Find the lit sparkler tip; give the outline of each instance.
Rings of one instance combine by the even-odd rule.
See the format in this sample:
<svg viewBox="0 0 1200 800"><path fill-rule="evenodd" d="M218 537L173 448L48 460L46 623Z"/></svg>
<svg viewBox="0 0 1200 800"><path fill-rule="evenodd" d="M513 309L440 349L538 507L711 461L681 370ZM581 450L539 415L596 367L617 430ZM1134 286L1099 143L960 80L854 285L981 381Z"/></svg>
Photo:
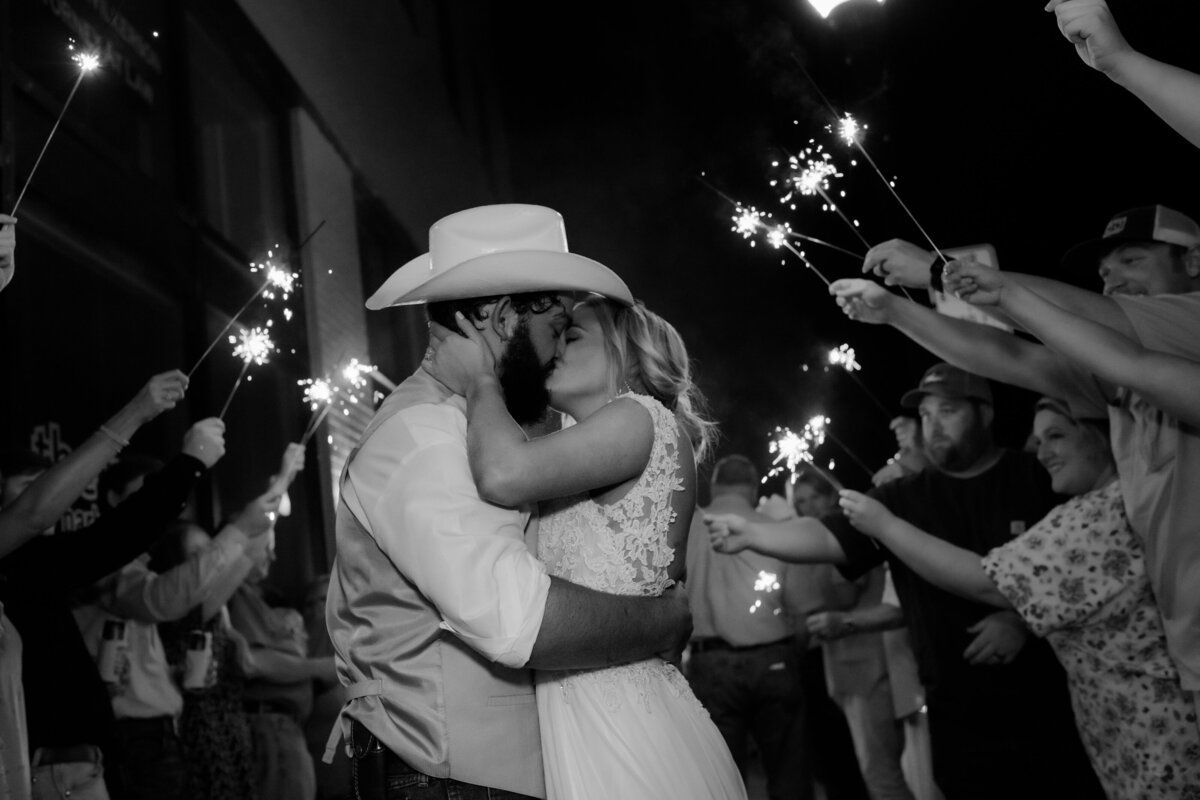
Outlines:
<svg viewBox="0 0 1200 800"><path fill-rule="evenodd" d="M100 59L98 55L94 53L77 53L72 57L82 73L89 73L97 69L100 65Z"/></svg>
<svg viewBox="0 0 1200 800"><path fill-rule="evenodd" d="M743 236L743 238L748 238L756 232L759 227L763 226L762 217L762 213L752 207L744 207L739 204L736 208L733 218L734 226L733 230Z"/></svg>
<svg viewBox="0 0 1200 800"><path fill-rule="evenodd" d="M296 282L299 276L294 272L285 270L277 266L272 265L267 268L266 279L271 286L281 291L285 300L294 291Z"/></svg>
<svg viewBox="0 0 1200 800"><path fill-rule="evenodd" d="M784 225L780 225L771 230L767 235L767 240L769 244L777 249L783 247L787 240L787 230Z"/></svg>
<svg viewBox="0 0 1200 800"><path fill-rule="evenodd" d="M350 386L356 389L360 389L366 386L367 382L367 377L377 369L374 365L361 363L357 358L352 358L341 371L342 376Z"/></svg>
<svg viewBox="0 0 1200 800"><path fill-rule="evenodd" d="M804 167L793 177L792 182L801 194L810 196L820 193L829 188L829 178L839 176L837 168L829 159L828 154L822 154L821 159L809 159Z"/></svg>
<svg viewBox="0 0 1200 800"><path fill-rule="evenodd" d="M847 113L845 116L839 119L837 133L840 139L848 146L852 146L858 143L862 129L857 121L851 114Z"/></svg>
<svg viewBox="0 0 1200 800"><path fill-rule="evenodd" d="M313 379L311 378L301 380L296 383L304 386L304 401L310 405L311 410L316 411L322 404L329 405L334 401L335 391L331 382L327 377Z"/></svg>
<svg viewBox="0 0 1200 800"><path fill-rule="evenodd" d="M861 366L856 360L856 355L854 349L847 344L843 344L838 347L830 350L828 356L829 365L841 366L848 372L853 372L861 370Z"/></svg>
<svg viewBox="0 0 1200 800"><path fill-rule="evenodd" d="M257 327L241 331L236 339L231 336L230 341L236 343L233 353L236 357L240 358L247 364L253 363L259 365L265 364L276 347L273 341L265 328Z"/></svg>

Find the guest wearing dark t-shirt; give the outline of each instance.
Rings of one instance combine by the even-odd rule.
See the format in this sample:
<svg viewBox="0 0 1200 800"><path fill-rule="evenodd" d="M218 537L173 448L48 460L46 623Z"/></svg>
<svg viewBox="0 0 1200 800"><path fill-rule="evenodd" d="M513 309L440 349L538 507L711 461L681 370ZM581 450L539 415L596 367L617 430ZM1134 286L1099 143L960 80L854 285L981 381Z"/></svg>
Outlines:
<svg viewBox="0 0 1200 800"><path fill-rule="evenodd" d="M808 518L767 525L732 517L712 517L709 521L714 547L727 552L748 548L789 560L838 563L849 578L888 560L907 621L922 680L926 687L935 781L948 800L1099 798L1104 796L1075 730L1064 673L1044 641L1029 639L1018 616L953 596L924 581L885 549L857 531L839 514L819 520ZM998 449L991 439L992 397L985 380L942 363L927 371L918 388L904 396L903 405L920 409L926 452L933 466L920 473L877 488L870 493L899 517L940 538L982 554L1007 541L1043 517L1057 502L1045 473L1031 455Z"/></svg>
<svg viewBox="0 0 1200 800"><path fill-rule="evenodd" d="M0 560L0 596L7 614L20 629L23 641L23 676L34 780L78 781L80 790L88 783L103 781L102 757L112 758L113 714L110 699L67 603L70 595L128 563L147 548L183 510L186 501L202 471L216 462L224 452L223 422L211 418L194 424L185 436L182 451L122 505L86 528L33 539Z"/></svg>

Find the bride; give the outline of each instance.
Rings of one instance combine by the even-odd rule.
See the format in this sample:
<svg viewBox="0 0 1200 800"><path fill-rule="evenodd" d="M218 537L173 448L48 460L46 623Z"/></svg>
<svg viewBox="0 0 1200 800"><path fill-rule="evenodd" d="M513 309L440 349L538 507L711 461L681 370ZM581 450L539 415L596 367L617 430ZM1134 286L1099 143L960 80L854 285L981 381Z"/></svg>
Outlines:
<svg viewBox="0 0 1200 800"><path fill-rule="evenodd" d="M541 501L537 553L551 574L600 591L629 595L659 595L681 577L685 564L684 551L696 495L696 465L714 433L714 426L694 410L699 393L691 380L686 348L673 326L640 304L626 308L598 297L577 304L546 385L552 406L577 423L531 441L506 411L490 351L481 335L459 316L463 336L446 335L436 347L431 372L468 399L468 453L480 496L493 503L512 506ZM724 740L676 667L661 657L594 670L537 672L536 689L549 800L695 798L746 798L743 783Z"/></svg>

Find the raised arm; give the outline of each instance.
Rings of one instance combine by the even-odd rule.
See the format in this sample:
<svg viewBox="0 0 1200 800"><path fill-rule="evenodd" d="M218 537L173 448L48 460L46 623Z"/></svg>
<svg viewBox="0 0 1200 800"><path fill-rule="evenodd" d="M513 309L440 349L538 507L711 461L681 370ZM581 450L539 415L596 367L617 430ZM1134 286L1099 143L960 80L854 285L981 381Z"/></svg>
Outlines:
<svg viewBox="0 0 1200 800"><path fill-rule="evenodd" d="M1087 64L1131 92L1169 125L1194 145L1200 146L1200 76L1153 59L1133 49L1123 37L1104 0L1050 0L1045 9L1055 14L1061 32L1075 47L1081 59Z"/></svg>
<svg viewBox="0 0 1200 800"><path fill-rule="evenodd" d="M804 517L775 522L753 521L738 515L728 514L705 514L704 521L708 525L712 547L719 552L731 554L747 549L794 563L845 563L845 553L831 531L816 518Z"/></svg>
<svg viewBox="0 0 1200 800"><path fill-rule="evenodd" d="M188 381L184 374L176 370L154 376L129 403L69 455L52 466L35 481L10 505L0 510L0 559L32 538L54 525L57 521L143 425L177 404L184 396Z"/></svg>
<svg viewBox="0 0 1200 800"><path fill-rule="evenodd" d="M1075 362L1105 381L1135 390L1151 403L1178 418L1194 425L1200 425L1200 407L1195 400L1200 394L1200 363L1180 356L1149 350L1138 342L1105 326L1066 312L1025 287L1018 278L976 274L970 267L958 267L956 271L965 278L969 275L982 280L1004 280L1003 288L998 291L998 303L1005 311L1058 353ZM981 291L973 293L968 290L964 295L969 301Z"/></svg>
<svg viewBox="0 0 1200 800"><path fill-rule="evenodd" d="M967 599L1009 610L1012 606L982 569L980 556L973 552L953 545L921 530L894 515L879 501L855 491L843 489L839 502L851 523L860 531L876 539L921 577L936 586Z"/></svg>
<svg viewBox="0 0 1200 800"><path fill-rule="evenodd" d="M873 324L889 324L938 357L954 365L979 375L1048 395L1062 397L1070 396L1074 390L1065 383L1058 357L1046 347L1019 338L996 328L949 317L890 293L876 283L862 279L841 279L833 283L830 290L845 313L852 319Z"/></svg>
<svg viewBox="0 0 1200 800"><path fill-rule="evenodd" d="M929 289L931 285L931 267L935 259L934 254L904 240L894 239L872 247L865 258L863 272L878 275L889 285L902 285L910 288ZM1020 274L1027 287L1049 301L1072 313L1080 315L1129 335L1133 332L1127 318L1111 298L1058 281L1036 275ZM1007 323L1020 326L995 305L979 306L984 311ZM953 288L948 284L944 290L953 295Z"/></svg>

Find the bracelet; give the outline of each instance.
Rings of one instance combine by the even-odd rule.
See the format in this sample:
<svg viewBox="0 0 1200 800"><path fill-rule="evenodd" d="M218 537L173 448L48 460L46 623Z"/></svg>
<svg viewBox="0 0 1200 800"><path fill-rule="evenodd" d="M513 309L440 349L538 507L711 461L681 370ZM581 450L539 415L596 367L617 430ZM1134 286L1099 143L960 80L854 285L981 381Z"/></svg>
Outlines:
<svg viewBox="0 0 1200 800"><path fill-rule="evenodd" d="M122 438L106 425L100 425L98 428L98 432L104 435L121 448L128 447L130 443L129 440Z"/></svg>
<svg viewBox="0 0 1200 800"><path fill-rule="evenodd" d="M930 274L930 288L935 291L942 292L944 288L942 277L943 268L950 262L939 252L935 257L929 268Z"/></svg>

